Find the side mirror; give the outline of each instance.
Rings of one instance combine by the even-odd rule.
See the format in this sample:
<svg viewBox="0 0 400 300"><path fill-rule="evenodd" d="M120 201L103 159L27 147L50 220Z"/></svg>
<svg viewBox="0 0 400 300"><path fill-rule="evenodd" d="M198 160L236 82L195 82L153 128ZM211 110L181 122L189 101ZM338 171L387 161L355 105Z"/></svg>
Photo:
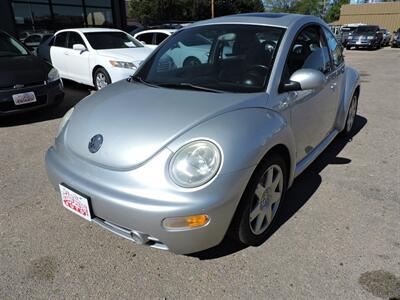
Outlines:
<svg viewBox="0 0 400 300"><path fill-rule="evenodd" d="M139 40L143 45L146 45L147 43L145 41Z"/></svg>
<svg viewBox="0 0 400 300"><path fill-rule="evenodd" d="M73 50L81 51L82 52L87 50L85 46L82 44L74 44L73 46Z"/></svg>
<svg viewBox="0 0 400 300"><path fill-rule="evenodd" d="M294 72L287 83L281 83L279 87L279 92L283 92L303 90L308 90L321 88L326 82L325 76L322 72L312 69L308 69L304 68L306 69L301 69Z"/></svg>

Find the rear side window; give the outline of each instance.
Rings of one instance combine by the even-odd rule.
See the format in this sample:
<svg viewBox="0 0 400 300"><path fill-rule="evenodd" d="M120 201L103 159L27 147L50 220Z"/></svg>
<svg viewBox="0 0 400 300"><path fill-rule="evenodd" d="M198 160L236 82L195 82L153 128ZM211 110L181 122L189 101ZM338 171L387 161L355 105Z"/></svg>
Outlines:
<svg viewBox="0 0 400 300"><path fill-rule="evenodd" d="M342 48L339 44L335 38L329 30L325 28L323 28L324 32L325 33L328 45L335 67L337 67L342 64L344 60L343 57Z"/></svg>
<svg viewBox="0 0 400 300"><path fill-rule="evenodd" d="M68 48L70 48L72 49L74 44L81 44L85 46L86 47L85 43L82 38L78 33L74 32L70 32L68 39Z"/></svg>
<svg viewBox="0 0 400 300"><path fill-rule="evenodd" d="M153 44L153 33L145 33L140 35L138 35L137 38L139 41L146 43L144 44Z"/></svg>
<svg viewBox="0 0 400 300"><path fill-rule="evenodd" d="M54 45L55 46L62 47L66 47L67 37L67 32L63 32L58 34L57 34L55 38Z"/></svg>
<svg viewBox="0 0 400 300"><path fill-rule="evenodd" d="M156 33L156 44L158 45L168 37L168 35L164 33Z"/></svg>

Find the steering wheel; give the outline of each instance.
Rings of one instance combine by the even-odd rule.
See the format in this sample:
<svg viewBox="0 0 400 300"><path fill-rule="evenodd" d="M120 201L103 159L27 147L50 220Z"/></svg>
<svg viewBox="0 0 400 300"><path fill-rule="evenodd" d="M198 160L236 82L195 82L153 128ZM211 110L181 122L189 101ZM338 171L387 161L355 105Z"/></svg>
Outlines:
<svg viewBox="0 0 400 300"><path fill-rule="evenodd" d="M262 41L262 45L265 50L270 52L272 53L276 47L276 43L272 41L267 40L263 42Z"/></svg>
<svg viewBox="0 0 400 300"><path fill-rule="evenodd" d="M255 64L248 67L245 74L242 82L247 85L256 86L260 86L264 84L265 79L266 75L270 69L268 66L263 65L259 64Z"/></svg>

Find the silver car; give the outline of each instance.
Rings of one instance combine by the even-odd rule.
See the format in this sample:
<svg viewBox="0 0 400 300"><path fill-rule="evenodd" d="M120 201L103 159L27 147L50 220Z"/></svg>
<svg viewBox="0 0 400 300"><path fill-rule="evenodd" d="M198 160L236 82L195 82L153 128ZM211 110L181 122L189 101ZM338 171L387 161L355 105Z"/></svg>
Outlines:
<svg viewBox="0 0 400 300"><path fill-rule="evenodd" d="M94 222L119 235L140 244L184 254L200 251L218 245L227 234L246 245L258 245L266 239L284 204L285 193L295 178L307 168L339 133L347 134L351 131L355 117L360 89L359 74L354 69L345 66L341 48L325 23L316 17L285 14L254 13L223 17L195 23L177 32L156 49L130 79L117 82L86 98L69 111L62 120L54 145L47 152L45 160L50 181L60 192L64 207L90 221ZM212 43L205 62L186 66L178 65L169 53L181 44L189 45L198 37L207 37Z"/></svg>

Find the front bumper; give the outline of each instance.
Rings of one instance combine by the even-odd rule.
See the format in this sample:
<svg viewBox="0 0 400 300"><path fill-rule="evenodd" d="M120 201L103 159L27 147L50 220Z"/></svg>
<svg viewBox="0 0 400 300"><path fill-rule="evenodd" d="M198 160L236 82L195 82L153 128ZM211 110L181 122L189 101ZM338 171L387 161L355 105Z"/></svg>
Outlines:
<svg viewBox="0 0 400 300"><path fill-rule="evenodd" d="M67 150L56 146L50 148L46 154L45 160L47 172L51 183L58 189L59 184L65 184L90 198L91 208L94 215L93 221L121 236L137 242L137 234L145 240L145 245L170 251L180 254L186 254L204 250L219 244L223 239L233 217L235 210L254 168L250 168L224 175L218 175L212 183L201 189L190 191L179 188L168 188L154 166L162 164L169 160L173 152L166 149L161 152L144 165L132 171L120 171L110 170L91 164L71 153ZM195 214L206 214L210 217L210 221L206 226L190 230L170 231L163 228L162 223L163 219L167 217L189 216ZM151 180L153 187L148 185Z"/></svg>
<svg viewBox="0 0 400 300"><path fill-rule="evenodd" d="M114 83L121 80L126 79L133 75L136 71L136 69L119 68L115 67L111 67L106 71L109 73L111 80L112 83Z"/></svg>
<svg viewBox="0 0 400 300"><path fill-rule="evenodd" d="M0 116L4 116L19 113L30 111L38 109L55 104L62 101L64 96L63 88L63 84L61 79L49 83L45 82L17 89L6 89L0 90ZM15 105L12 97L15 94L24 93L27 92L34 92L37 100L36 102L19 105Z"/></svg>
<svg viewBox="0 0 400 300"><path fill-rule="evenodd" d="M346 46L349 47L372 47L376 45L378 41L376 40L360 39L362 40L347 40L347 42Z"/></svg>

